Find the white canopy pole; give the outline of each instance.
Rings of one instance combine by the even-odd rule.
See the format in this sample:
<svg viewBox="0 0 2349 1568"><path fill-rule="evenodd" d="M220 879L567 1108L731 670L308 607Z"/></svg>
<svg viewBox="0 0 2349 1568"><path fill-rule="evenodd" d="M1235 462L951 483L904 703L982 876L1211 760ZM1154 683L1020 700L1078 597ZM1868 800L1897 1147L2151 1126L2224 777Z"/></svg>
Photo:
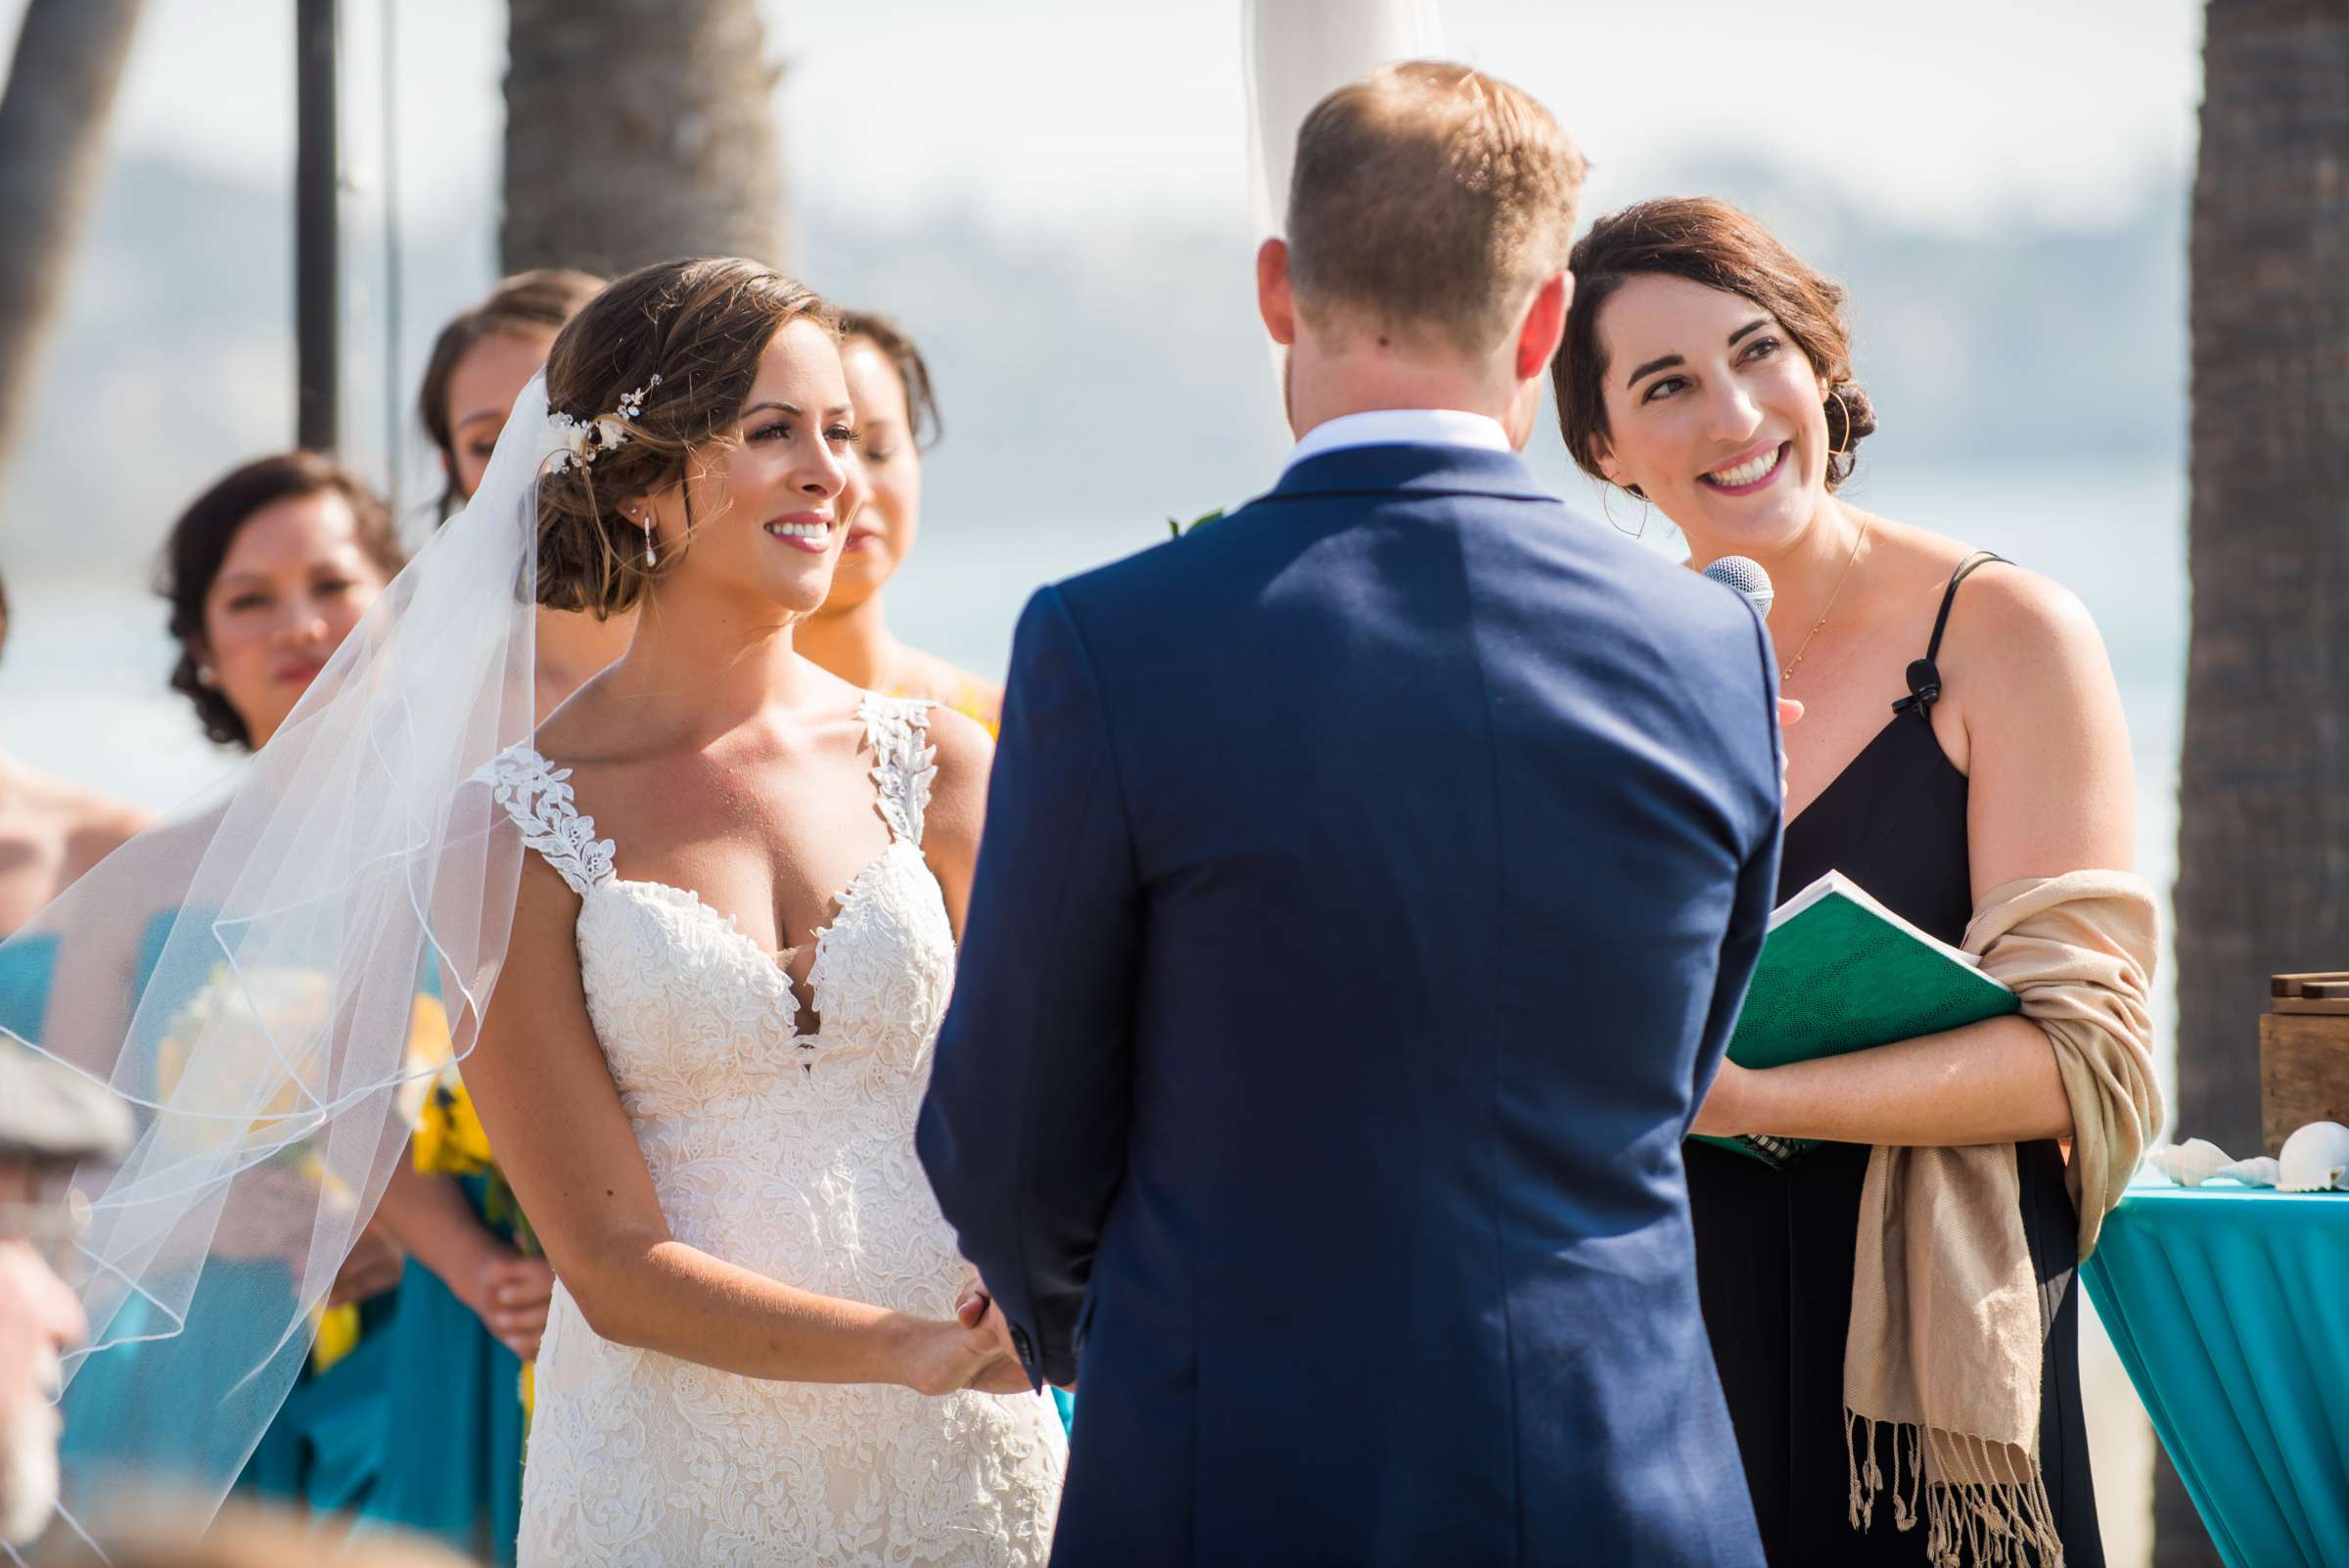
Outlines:
<svg viewBox="0 0 2349 1568"><path fill-rule="evenodd" d="M1443 49L1436 0L1243 0L1244 73L1249 96L1251 195L1255 231L1251 246L1283 233L1298 130L1306 115L1325 94L1390 61L1441 57ZM1276 389L1281 381L1283 351L1276 345L1270 349Z"/></svg>

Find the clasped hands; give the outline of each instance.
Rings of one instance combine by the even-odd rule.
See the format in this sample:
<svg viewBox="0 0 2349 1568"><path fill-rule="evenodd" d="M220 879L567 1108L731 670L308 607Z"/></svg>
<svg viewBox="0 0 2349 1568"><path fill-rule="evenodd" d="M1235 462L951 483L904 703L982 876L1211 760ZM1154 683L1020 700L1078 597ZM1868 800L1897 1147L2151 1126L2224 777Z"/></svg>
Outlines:
<svg viewBox="0 0 2349 1568"><path fill-rule="evenodd" d="M967 1389L990 1394L1024 1393L1032 1383L1011 1343L1009 1326L989 1294L975 1280L958 1301L953 1320L915 1320L910 1324L898 1380L918 1393L935 1396Z"/></svg>

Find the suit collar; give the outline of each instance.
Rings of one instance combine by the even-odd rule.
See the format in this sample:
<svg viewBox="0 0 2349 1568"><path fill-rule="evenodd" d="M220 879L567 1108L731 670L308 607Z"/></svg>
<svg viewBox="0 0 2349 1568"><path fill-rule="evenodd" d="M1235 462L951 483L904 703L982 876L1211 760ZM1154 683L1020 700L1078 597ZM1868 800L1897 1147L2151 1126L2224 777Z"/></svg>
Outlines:
<svg viewBox="0 0 2349 1568"><path fill-rule="evenodd" d="M1322 494L1403 492L1481 494L1553 502L1558 498L1542 484L1514 452L1446 445L1393 443L1346 447L1303 458L1289 466L1266 499Z"/></svg>

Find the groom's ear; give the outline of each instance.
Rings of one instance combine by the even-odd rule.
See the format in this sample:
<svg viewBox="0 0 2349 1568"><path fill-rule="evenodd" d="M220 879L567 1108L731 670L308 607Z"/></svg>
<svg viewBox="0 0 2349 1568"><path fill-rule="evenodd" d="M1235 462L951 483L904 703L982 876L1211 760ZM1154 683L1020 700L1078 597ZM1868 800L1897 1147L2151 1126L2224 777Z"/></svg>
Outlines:
<svg viewBox="0 0 2349 1568"><path fill-rule="evenodd" d="M1570 271L1562 271L1546 279L1537 291L1519 331L1514 367L1516 379L1522 383L1543 375L1562 343L1567 312L1573 296L1574 280Z"/></svg>
<svg viewBox="0 0 2349 1568"><path fill-rule="evenodd" d="M1256 257L1260 313L1269 335L1275 344L1285 346L1293 346L1296 336L1296 316L1288 270L1289 251L1284 241L1276 237L1266 239Z"/></svg>

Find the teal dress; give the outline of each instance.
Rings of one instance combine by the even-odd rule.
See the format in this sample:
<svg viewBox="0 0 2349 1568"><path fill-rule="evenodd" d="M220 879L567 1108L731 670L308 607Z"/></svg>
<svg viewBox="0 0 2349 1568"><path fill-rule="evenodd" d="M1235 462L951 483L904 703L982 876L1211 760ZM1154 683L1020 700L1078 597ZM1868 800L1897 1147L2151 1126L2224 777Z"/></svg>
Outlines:
<svg viewBox="0 0 2349 1568"><path fill-rule="evenodd" d="M519 1527L525 1422L519 1394L522 1364L433 1271L411 1259L398 1290L395 1317L384 1339L388 1362L388 1390L383 1411L383 1472L363 1511L365 1518L430 1534L462 1551L503 1565L514 1564ZM482 1213L484 1181L476 1176L461 1179L478 1217Z"/></svg>
<svg viewBox="0 0 2349 1568"><path fill-rule="evenodd" d="M435 1272L411 1258L398 1287L396 1316L386 1339L388 1369L383 1430L384 1466L379 1483L363 1510L365 1520L435 1536L459 1550L507 1568L516 1561L526 1423L520 1394L523 1364ZM458 1180L477 1219L495 1232L484 1212L485 1179L469 1176ZM427 962L420 984L423 994L440 998L438 965Z"/></svg>
<svg viewBox="0 0 2349 1568"><path fill-rule="evenodd" d="M55 933L22 936L0 948L0 1029L25 1041L39 1040L60 940Z"/></svg>
<svg viewBox="0 0 2349 1568"><path fill-rule="evenodd" d="M226 1396L231 1401L250 1388L254 1399L281 1385L285 1360L299 1360L299 1370L234 1482L236 1490L323 1512L348 1512L364 1507L384 1474L385 1389L397 1294L389 1291L360 1306L362 1333L355 1349L322 1372L314 1370L305 1347L297 1339L276 1353L266 1373L249 1378ZM140 1302L127 1308L109 1335L120 1343L82 1363L66 1395L63 1451L99 1473L107 1454L75 1444L76 1430L95 1443L109 1433L168 1430L172 1412L147 1408L159 1388L183 1387L164 1370L175 1360L203 1365L217 1360L208 1341L220 1336L219 1358L251 1354L235 1326L255 1312L284 1313L298 1285L290 1266L277 1260L213 1259L206 1261L181 1332L170 1333L161 1314ZM133 1090L150 1099L159 1087L152 1076L167 1022L210 981L215 960L193 944L165 955L175 916L167 912L154 918L143 935L133 994L145 994L139 1050L151 1078ZM0 1004L23 1007L25 992L13 982Z"/></svg>

